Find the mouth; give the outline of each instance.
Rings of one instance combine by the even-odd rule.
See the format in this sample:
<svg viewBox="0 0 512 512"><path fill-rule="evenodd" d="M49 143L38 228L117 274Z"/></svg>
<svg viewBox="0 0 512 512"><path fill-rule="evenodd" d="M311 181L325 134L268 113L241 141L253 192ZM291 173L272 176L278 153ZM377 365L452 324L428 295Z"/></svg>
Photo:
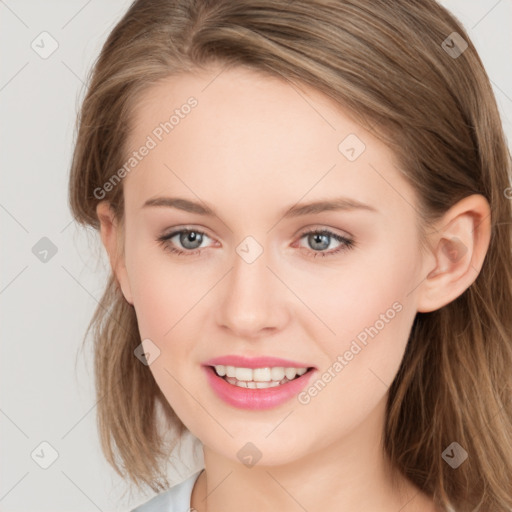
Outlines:
<svg viewBox="0 0 512 512"><path fill-rule="evenodd" d="M264 389L282 386L288 383L299 379L306 374L314 370L314 367L304 367L300 368L290 367L280 367L276 366L270 367L252 368L238 367L222 365L209 366L215 374L229 384L240 388L257 389Z"/></svg>
<svg viewBox="0 0 512 512"><path fill-rule="evenodd" d="M224 355L207 361L202 364L209 387L219 399L232 406L239 409L254 410L270 409L284 404L292 400L312 381L317 372L317 368L308 366L307 363L269 356L250 357L235 355Z"/></svg>

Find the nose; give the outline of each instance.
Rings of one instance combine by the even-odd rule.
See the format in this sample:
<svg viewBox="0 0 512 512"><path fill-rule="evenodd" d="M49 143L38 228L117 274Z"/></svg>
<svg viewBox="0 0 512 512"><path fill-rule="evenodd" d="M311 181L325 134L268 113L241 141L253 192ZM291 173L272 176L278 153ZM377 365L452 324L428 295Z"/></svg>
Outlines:
<svg viewBox="0 0 512 512"><path fill-rule="evenodd" d="M227 329L236 337L249 339L263 336L279 330L283 329L290 316L287 301L289 292L283 283L269 267L270 263L265 250L253 261L248 260L236 253L233 258L233 268L226 277L221 287L221 296L217 306L217 322L222 328Z"/></svg>

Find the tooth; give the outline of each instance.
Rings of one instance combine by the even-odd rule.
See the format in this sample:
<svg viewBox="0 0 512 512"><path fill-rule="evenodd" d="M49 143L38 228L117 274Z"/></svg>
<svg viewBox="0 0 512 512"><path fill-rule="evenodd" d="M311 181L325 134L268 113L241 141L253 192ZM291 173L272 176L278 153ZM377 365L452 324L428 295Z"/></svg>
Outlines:
<svg viewBox="0 0 512 512"><path fill-rule="evenodd" d="M296 368L286 368L285 371L285 376L290 380L291 380L296 376L297 370Z"/></svg>
<svg viewBox="0 0 512 512"><path fill-rule="evenodd" d="M247 384L247 388L255 389L257 383L252 381L248 381Z"/></svg>
<svg viewBox="0 0 512 512"><path fill-rule="evenodd" d="M235 376L238 381L252 381L253 379L253 373L252 369L248 368L236 368L235 371Z"/></svg>
<svg viewBox="0 0 512 512"><path fill-rule="evenodd" d="M216 365L215 368L216 371L219 376L225 376L226 374L226 366L222 365Z"/></svg>
<svg viewBox="0 0 512 512"><path fill-rule="evenodd" d="M257 368L253 370L253 376L252 380L259 382L267 382L271 380L271 372L270 368L266 367L267 368Z"/></svg>
<svg viewBox="0 0 512 512"><path fill-rule="evenodd" d="M253 383L261 383L282 384L293 380L296 376L300 376L307 372L307 368L299 368L269 367L257 368L253 369L249 368L237 367L226 365L215 365L215 370L218 375L225 378L230 383L237 385L242 382L242 387L249 387L254 389ZM246 385L246 383L251 383L251 385ZM260 386L256 386L258 389Z"/></svg>
<svg viewBox="0 0 512 512"><path fill-rule="evenodd" d="M271 370L271 379L274 381L280 381L284 378L285 374L284 367L272 367Z"/></svg>
<svg viewBox="0 0 512 512"><path fill-rule="evenodd" d="M276 382L257 382L255 383L257 388L260 389L278 386L280 384Z"/></svg>
<svg viewBox="0 0 512 512"><path fill-rule="evenodd" d="M244 381L239 381L235 384L240 387L244 387L246 388L248 387L248 383Z"/></svg>

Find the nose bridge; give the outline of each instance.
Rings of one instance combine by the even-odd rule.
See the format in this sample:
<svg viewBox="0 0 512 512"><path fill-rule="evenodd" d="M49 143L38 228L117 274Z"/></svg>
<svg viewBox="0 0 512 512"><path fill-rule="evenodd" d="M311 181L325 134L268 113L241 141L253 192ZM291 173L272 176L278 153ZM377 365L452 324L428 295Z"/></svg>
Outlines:
<svg viewBox="0 0 512 512"><path fill-rule="evenodd" d="M278 326L278 317L282 312L279 297L278 281L266 265L272 266L269 260L269 253L259 241L254 236L247 236L235 249L232 261L233 268L228 277L224 289L225 294L220 305L220 315L219 322L228 327L238 335L251 336L266 328L273 328Z"/></svg>

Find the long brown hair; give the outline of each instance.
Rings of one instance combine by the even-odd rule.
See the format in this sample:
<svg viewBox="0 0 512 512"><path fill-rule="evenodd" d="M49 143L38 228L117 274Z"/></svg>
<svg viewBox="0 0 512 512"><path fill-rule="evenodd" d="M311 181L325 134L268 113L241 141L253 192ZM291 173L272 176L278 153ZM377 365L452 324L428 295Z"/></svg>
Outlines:
<svg viewBox="0 0 512 512"><path fill-rule="evenodd" d="M93 68L79 116L69 187L70 208L77 222L99 229L96 207L100 197L97 192L122 167L128 154L126 141L138 95L163 78L216 62L226 66L245 66L299 84L309 85L336 101L366 125L379 126L374 132L392 148L419 198L419 218L423 231L459 200L474 193L482 194L491 206L491 242L477 280L458 298L435 312L417 314L399 371L390 388L385 429L385 452L398 470L432 498L441 510L506 511L512 510L512 345L511 204L505 191L511 191L511 160L493 92L481 61L463 26L445 9L432 0L296 0L288 2L275 0L137 0L112 30ZM117 472L140 487L147 485L157 492L168 487L164 466L172 445L186 429L164 398L149 370L132 353L141 342L134 310L125 300L112 273L88 329L93 334L99 432L105 457ZM469 459L454 470L441 455L454 441L466 450ZM121 224L124 217L122 182L105 194ZM164 412L165 429L158 423L158 406ZM176 427L166 446L163 431Z"/></svg>

